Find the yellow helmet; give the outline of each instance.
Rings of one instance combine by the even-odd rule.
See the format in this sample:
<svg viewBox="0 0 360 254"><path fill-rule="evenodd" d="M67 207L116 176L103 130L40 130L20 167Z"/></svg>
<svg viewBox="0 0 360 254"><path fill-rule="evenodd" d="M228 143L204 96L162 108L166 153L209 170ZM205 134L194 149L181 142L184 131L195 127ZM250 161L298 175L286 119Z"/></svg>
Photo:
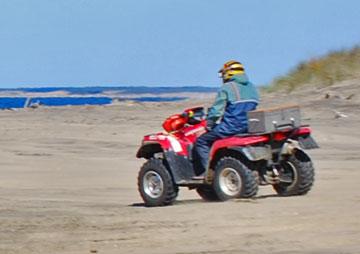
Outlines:
<svg viewBox="0 0 360 254"><path fill-rule="evenodd" d="M223 68L219 70L219 76L225 81L229 80L232 76L242 74L244 74L245 71L243 65L239 62L234 60L230 60L224 64Z"/></svg>

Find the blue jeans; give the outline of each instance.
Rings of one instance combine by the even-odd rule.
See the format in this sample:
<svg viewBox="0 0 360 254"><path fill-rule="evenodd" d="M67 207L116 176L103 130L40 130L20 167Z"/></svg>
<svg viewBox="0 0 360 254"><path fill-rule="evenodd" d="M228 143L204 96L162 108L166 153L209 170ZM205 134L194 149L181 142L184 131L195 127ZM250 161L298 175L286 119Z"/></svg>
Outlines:
<svg viewBox="0 0 360 254"><path fill-rule="evenodd" d="M205 172L206 169L208 164L210 150L213 144L216 140L224 138L229 137L218 132L216 128L200 136L197 140L194 147L193 152L193 160L194 170L196 175L200 175Z"/></svg>

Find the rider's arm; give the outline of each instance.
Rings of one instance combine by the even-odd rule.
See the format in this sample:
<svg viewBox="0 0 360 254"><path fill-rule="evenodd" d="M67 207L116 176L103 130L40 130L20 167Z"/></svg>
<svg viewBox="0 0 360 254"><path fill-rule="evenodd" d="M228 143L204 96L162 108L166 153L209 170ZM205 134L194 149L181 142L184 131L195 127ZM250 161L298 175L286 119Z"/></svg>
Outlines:
<svg viewBox="0 0 360 254"><path fill-rule="evenodd" d="M224 113L227 101L227 93L223 89L218 92L218 93L214 103L209 109L208 111L207 120L212 122L213 123L214 123L222 117Z"/></svg>

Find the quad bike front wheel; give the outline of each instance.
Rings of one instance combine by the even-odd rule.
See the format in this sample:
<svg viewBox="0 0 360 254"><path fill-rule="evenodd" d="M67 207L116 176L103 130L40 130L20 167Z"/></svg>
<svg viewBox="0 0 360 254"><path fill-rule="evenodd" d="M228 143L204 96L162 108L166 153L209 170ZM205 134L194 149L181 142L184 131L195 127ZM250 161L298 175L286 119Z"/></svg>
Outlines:
<svg viewBox="0 0 360 254"><path fill-rule="evenodd" d="M219 200L224 201L234 198L248 198L256 195L258 189L258 185L255 177L249 169L242 163L237 159L230 157L224 157L216 163L215 171L215 175L213 183L213 187L216 194Z"/></svg>
<svg viewBox="0 0 360 254"><path fill-rule="evenodd" d="M178 188L174 183L170 174L163 163L162 160L153 158L144 163L141 169L138 176L138 189L146 207L147 206L151 207L156 206L160 206L171 205L175 200L177 196L178 192Z"/></svg>
<svg viewBox="0 0 360 254"><path fill-rule="evenodd" d="M282 196L303 195L310 191L314 181L314 168L312 163L310 159L304 152L298 151L296 153L281 161L279 173L280 183L273 185L273 187L278 194Z"/></svg>

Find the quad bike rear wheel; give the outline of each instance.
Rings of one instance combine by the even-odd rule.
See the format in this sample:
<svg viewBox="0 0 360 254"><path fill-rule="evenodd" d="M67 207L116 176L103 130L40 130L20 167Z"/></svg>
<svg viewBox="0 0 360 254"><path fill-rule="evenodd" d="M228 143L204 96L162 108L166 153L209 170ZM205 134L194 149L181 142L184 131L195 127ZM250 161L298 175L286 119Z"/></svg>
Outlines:
<svg viewBox="0 0 360 254"><path fill-rule="evenodd" d="M141 169L138 176L138 189L143 200L144 200L145 206L153 207L154 206L162 206L171 205L175 200L177 196L178 192L178 187L175 185L169 172L163 163L164 162L160 159L153 158L144 163Z"/></svg>
<svg viewBox="0 0 360 254"><path fill-rule="evenodd" d="M312 163L309 157L304 153L299 151L279 163L281 167L279 173L280 183L272 186L278 194L282 196L303 195L310 191L314 181L314 168Z"/></svg>
<svg viewBox="0 0 360 254"><path fill-rule="evenodd" d="M237 159L230 157L224 157L216 163L215 171L215 175L213 185L214 190L219 200L224 201L234 198L247 198L255 196L258 190L258 184L254 175L246 166Z"/></svg>

